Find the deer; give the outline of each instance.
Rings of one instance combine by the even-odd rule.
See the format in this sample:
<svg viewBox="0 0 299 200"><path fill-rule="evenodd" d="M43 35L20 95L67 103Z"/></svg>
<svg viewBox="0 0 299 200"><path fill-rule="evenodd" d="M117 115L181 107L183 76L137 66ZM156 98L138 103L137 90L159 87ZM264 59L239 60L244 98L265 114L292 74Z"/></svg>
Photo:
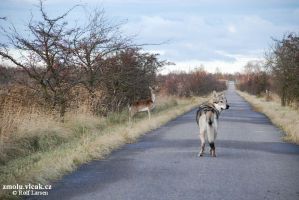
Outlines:
<svg viewBox="0 0 299 200"><path fill-rule="evenodd" d="M149 88L151 93L151 97L150 98L137 101L134 102L129 105L129 122L131 122L131 118L133 118L133 117L136 113L141 112L147 111L148 113L148 117L150 121L151 116L150 111L151 110L155 107L155 96L154 91L150 86Z"/></svg>

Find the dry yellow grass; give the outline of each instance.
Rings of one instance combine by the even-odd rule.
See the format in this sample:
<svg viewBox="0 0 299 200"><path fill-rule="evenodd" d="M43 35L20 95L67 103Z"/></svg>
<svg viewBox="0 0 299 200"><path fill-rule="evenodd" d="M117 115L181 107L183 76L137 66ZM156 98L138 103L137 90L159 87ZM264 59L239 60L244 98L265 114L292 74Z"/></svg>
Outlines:
<svg viewBox="0 0 299 200"><path fill-rule="evenodd" d="M11 136L10 140L18 144L20 138L27 142L37 138L37 144L34 144L35 152L34 150L19 155L25 155L13 159L7 160L4 165L0 165L0 184L7 184L48 183L49 181L57 179L66 173L73 171L79 165L94 159L102 159L116 149L127 143L135 142L141 135L164 124L168 121L189 110L207 98L177 99L173 97L158 97L156 109L152 114L151 120L148 120L146 115L138 114L132 126L128 123L128 115L127 111L120 113L112 114L105 118L96 117L92 115L83 107L76 111L68 113L65 118L65 123L61 123L45 113L31 112L29 115L21 114L17 118L11 122L16 128L12 129L17 136L14 141ZM13 198L5 193L10 191L1 191L0 197Z"/></svg>
<svg viewBox="0 0 299 200"><path fill-rule="evenodd" d="M239 94L249 102L259 111L265 114L269 117L271 121L283 130L287 134L282 138L286 141L294 143L299 144L299 111L293 108L289 107L282 107L278 101L268 101L263 97L259 98L253 95L251 95L247 93L238 91Z"/></svg>

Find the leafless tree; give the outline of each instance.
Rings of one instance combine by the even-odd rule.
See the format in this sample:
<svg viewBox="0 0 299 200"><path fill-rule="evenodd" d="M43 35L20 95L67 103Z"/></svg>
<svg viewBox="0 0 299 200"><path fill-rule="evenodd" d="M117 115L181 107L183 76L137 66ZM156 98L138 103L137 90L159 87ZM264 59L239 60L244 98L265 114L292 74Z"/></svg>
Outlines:
<svg viewBox="0 0 299 200"><path fill-rule="evenodd" d="M8 28L1 27L3 33L8 40L8 42L0 45L0 54L3 58L8 60L26 72L26 73L31 80L26 82L27 85L42 95L42 96L51 107L59 109L60 115L62 118L65 113L67 104L70 97L69 90L79 82L78 78L74 72L75 68L69 64L72 57L72 43L75 29L67 29L67 23L64 19L71 10L55 18L50 18L45 11L41 0L39 6L41 18L38 22L31 19L27 26L29 36L19 33L13 25ZM15 49L19 51L19 55L12 53L11 49Z"/></svg>
<svg viewBox="0 0 299 200"><path fill-rule="evenodd" d="M244 67L244 72L242 75L241 73L239 77L236 77L238 81L237 87L242 91L245 91L255 95L260 95L264 93L270 89L270 76L265 69L264 64L264 62L254 60L256 61L249 61Z"/></svg>
<svg viewBox="0 0 299 200"><path fill-rule="evenodd" d="M299 41L299 35L292 33L286 36L281 40L274 40L275 44L271 51L267 56L267 66L272 73L275 79L275 86L277 91L280 96L281 100L281 105L284 106L289 104L295 101L299 102Z"/></svg>
<svg viewBox="0 0 299 200"><path fill-rule="evenodd" d="M74 44L74 52L75 64L81 67L84 71L83 76L83 83L90 93L93 95L100 82L102 78L104 66L108 58L115 55L118 50L124 49L129 46L130 39L124 37L119 30L121 24L117 24L115 25L106 18L104 10L96 8L89 16L87 25L80 28L76 30L76 35L73 42Z"/></svg>

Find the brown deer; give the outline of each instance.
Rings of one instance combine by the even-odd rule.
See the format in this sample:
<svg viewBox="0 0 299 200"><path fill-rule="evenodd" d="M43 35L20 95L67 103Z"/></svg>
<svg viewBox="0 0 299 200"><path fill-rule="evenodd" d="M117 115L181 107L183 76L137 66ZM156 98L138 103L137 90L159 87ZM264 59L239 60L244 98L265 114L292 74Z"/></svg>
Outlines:
<svg viewBox="0 0 299 200"><path fill-rule="evenodd" d="M133 117L136 113L141 112L147 111L149 119L150 119L151 115L150 114L150 110L152 110L155 106L155 96L154 91L150 86L149 88L151 93L151 97L147 99L136 101L129 105L129 122L131 122L131 118L133 118Z"/></svg>

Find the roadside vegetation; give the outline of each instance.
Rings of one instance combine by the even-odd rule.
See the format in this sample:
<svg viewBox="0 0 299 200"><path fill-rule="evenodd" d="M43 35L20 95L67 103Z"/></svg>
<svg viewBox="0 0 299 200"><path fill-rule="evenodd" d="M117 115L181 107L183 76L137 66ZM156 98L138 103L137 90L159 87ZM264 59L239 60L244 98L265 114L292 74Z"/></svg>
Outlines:
<svg viewBox="0 0 299 200"><path fill-rule="evenodd" d="M222 91L226 89L226 84L228 77L220 73L218 74L213 74L206 72L203 68L199 68L190 73L183 72L171 73L163 76L161 75L158 76L158 81L162 86L161 88L164 90L160 91L169 95L174 95L182 97L200 96L210 94L211 90Z"/></svg>
<svg viewBox="0 0 299 200"><path fill-rule="evenodd" d="M286 134L283 138L285 141L293 143L299 144L299 113L298 109L295 109L289 106L281 106L281 105L278 98L273 97L271 101L267 100L267 96L260 96L258 97L254 95L249 94L245 92L238 91L239 94L251 104L252 104L254 108L258 111L263 113L267 115L273 123L283 130Z"/></svg>
<svg viewBox="0 0 299 200"><path fill-rule="evenodd" d="M276 95L280 98L281 106L290 106L298 110L299 104L299 38L298 34L292 33L286 35L283 39L279 40L275 40L269 52L267 52L263 61L254 61L248 62L246 66L244 66L244 72L235 74L235 78L237 82L237 88L242 91L245 91L251 94L259 96L265 94L270 98Z"/></svg>
<svg viewBox="0 0 299 200"><path fill-rule="evenodd" d="M74 170L80 165L94 159L102 159L114 150L119 148L125 144L134 142L141 136L147 132L160 126L179 115L190 110L202 102L207 100L208 96L197 97L199 96L180 97L177 95L168 95L166 87L162 81L159 87L161 91L156 98L156 106L152 113L151 120L148 120L147 113L139 113L134 117L134 121L131 125L128 120L128 110L125 108L118 112L110 112L106 115L95 114L91 111L89 102L83 103L75 107L69 108L62 122L60 115L54 110L50 110L41 106L37 99L32 99L30 92L27 94L29 88L13 85L9 86L9 91L1 89L1 113L0 117L1 137L0 162L0 184L48 183L53 180L61 178L61 176ZM8 191L1 190L0 197L9 198L14 198L7 193Z"/></svg>
<svg viewBox="0 0 299 200"><path fill-rule="evenodd" d="M5 122L10 123L16 128L2 142L1 146L0 183L5 184L49 183L49 181L59 179L61 176L74 170L80 165L94 159L102 159L114 150L119 148L125 144L134 142L141 136L147 132L160 126L179 115L191 109L206 99L197 97L189 98L166 97L157 96L157 104L150 121L145 114L141 113L134 117L135 122L131 125L128 121L128 112L125 110L119 113L112 113L105 117L97 116L90 113L83 107L67 113L64 122L62 122L50 114L46 114L41 112L23 112L21 111L10 117L10 121ZM2 190L0 196L7 198L12 198L7 191Z"/></svg>
<svg viewBox="0 0 299 200"><path fill-rule="evenodd" d="M251 103L260 111L266 114L271 119L273 123L282 128L287 134L284 138L287 141L299 144L299 36L294 33L290 33L280 40L274 40L274 43L269 52L267 52L264 61L250 61L244 68L244 73L235 74L235 78L237 83L237 87L241 92L238 93Z"/></svg>
<svg viewBox="0 0 299 200"><path fill-rule="evenodd" d="M92 12L88 18L89 23L83 26L70 27L67 22L67 17L71 10L60 16L50 18L47 14L41 0L39 8L41 14L37 19L33 18L26 26L30 37L24 37L9 23L1 28L2 34L8 38L7 43L0 45L0 58L11 64L0 65L0 184L48 183L59 178L63 175L74 170L80 165L94 159L102 159L114 150L119 148L125 144L134 142L142 135L193 108L202 102L207 100L209 93L214 90L226 90L226 83L219 75L213 75L201 69L187 73L179 72L168 75L158 75L159 69L170 63L160 59L158 54L147 53L142 46L134 43L134 38L126 36L119 31L120 25L111 24L102 10L97 9ZM145 113L137 113L132 124L128 123L128 105L133 102L150 97L149 85L155 89L157 102L150 121ZM1 190L0 198L13 198L8 191ZM12 53L11 48L20 51L19 55Z"/></svg>

